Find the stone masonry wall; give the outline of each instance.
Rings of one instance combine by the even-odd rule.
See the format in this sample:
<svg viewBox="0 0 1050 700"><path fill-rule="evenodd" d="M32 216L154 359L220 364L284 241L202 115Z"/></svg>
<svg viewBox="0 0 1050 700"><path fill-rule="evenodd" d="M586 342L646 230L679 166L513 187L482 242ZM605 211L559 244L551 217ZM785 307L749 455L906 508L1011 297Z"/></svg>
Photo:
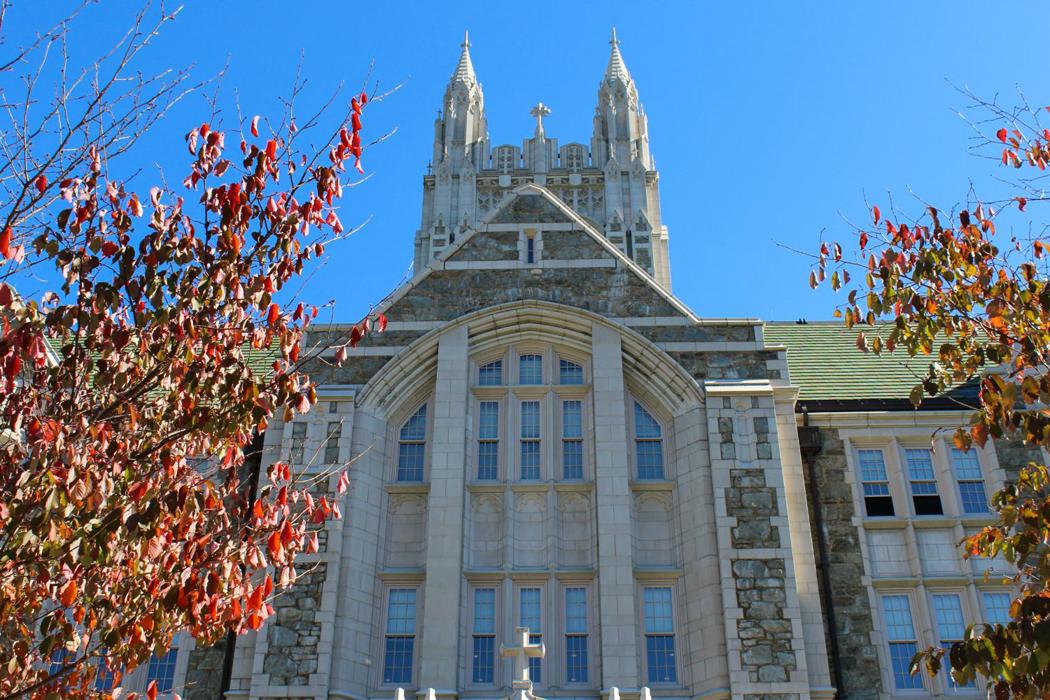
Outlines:
<svg viewBox="0 0 1050 700"><path fill-rule="evenodd" d="M1000 467L1005 471L1007 481L1015 481L1021 469L1031 462L1042 462L1043 456L1039 448L1027 445L1018 439L1012 440L995 440L995 448Z"/></svg>
<svg viewBox="0 0 1050 700"><path fill-rule="evenodd" d="M321 625L315 618L321 595L327 568L324 563L314 564L311 571L301 576L291 589L280 595L274 602L275 616L266 629L268 644L262 670L269 675L271 685L309 685L311 674L317 671L318 649Z"/></svg>
<svg viewBox="0 0 1050 700"><path fill-rule="evenodd" d="M789 680L789 672L796 669L796 659L792 646L792 622L784 618L785 588L785 563L781 558L768 559L739 559L733 563L733 573L736 580L738 603L743 612L743 617L737 621L738 632L742 645L741 660L752 681L761 682L785 682Z"/></svg>
<svg viewBox="0 0 1050 700"><path fill-rule="evenodd" d="M195 647L189 653L185 688L181 695L184 700L215 700L223 695L221 691L224 661L227 647L227 640L225 639L209 647Z"/></svg>
<svg viewBox="0 0 1050 700"><path fill-rule="evenodd" d="M836 430L822 429L823 449L817 458L814 467L829 555L828 567L832 590L831 596L836 622L842 686L841 700L874 700L882 695L882 684L876 645L872 643L873 618L867 589L863 583L864 569L858 530L851 522L855 515L852 492L845 479L847 469L845 447ZM814 492L813 484L807 484L812 503ZM828 637L827 641L829 649L832 641ZM818 536L814 528L814 540Z"/></svg>

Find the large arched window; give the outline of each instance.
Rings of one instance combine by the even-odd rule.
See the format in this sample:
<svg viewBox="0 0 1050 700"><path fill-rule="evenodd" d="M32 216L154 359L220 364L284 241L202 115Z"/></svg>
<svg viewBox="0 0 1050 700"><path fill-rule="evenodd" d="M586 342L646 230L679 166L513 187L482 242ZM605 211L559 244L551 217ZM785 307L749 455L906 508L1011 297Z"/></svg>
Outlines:
<svg viewBox="0 0 1050 700"><path fill-rule="evenodd" d="M396 480L400 482L423 482L425 457L427 404L423 403L417 410L402 426L399 432Z"/></svg>

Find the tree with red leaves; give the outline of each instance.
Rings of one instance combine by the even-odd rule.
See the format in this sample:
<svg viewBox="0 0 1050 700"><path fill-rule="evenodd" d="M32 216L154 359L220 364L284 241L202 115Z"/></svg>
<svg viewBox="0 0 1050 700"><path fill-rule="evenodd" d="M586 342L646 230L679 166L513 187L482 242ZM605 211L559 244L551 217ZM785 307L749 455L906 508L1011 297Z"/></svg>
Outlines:
<svg viewBox="0 0 1050 700"><path fill-rule="evenodd" d="M190 87L185 72L143 76L132 68L136 57L173 15L162 14L152 26L144 12L120 43L87 72L93 80L63 79L52 101L37 99L38 62L19 83L0 83L7 104L24 104L0 136L0 602L0 698L93 697L99 671L116 676L165 651L176 633L186 631L203 644L262 625L275 592L295 581L294 558L317 547L307 527L339 515L336 498L347 486L346 472L326 474L326 495L310 494L285 462L276 462L257 484L244 477L245 450L270 421L309 411L316 400L314 386L300 369L302 336L317 309L283 304L281 291L323 253L326 244L346 235L337 213L350 167L361 173L361 114L370 97L360 92L319 148L304 147L304 134L320 130L317 117L296 126L290 101L284 118L264 132L258 116L228 130L206 122L193 127L185 137L190 164L181 187L136 187L110 176L120 159ZM9 76L67 36L69 17L0 67L0 77ZM355 342L370 329L368 319L355 326L345 342Z"/></svg>
<svg viewBox="0 0 1050 700"><path fill-rule="evenodd" d="M1050 158L1049 107L1005 109L971 95L976 110L986 118L975 126L979 143L993 161L1017 174L1009 193L996 201L972 200L953 214L929 205L919 218L890 207L886 216L877 206L871 207L871 225L857 228L857 245L852 255L836 243L822 245L809 283L814 287L827 280L834 289L848 290L847 302L834 312L849 328L858 327L857 345L863 352L899 352L931 358L929 372L910 392L914 405L966 382L980 383L979 404L969 427L955 433L955 445L963 450L995 438L1023 441L1034 458L1013 482L994 495L991 504L998 521L963 542L964 556L1002 557L1011 565L1016 589L1008 624L972 624L950 649L930 648L916 654L911 671L939 674L947 663L955 683L965 686L981 676L995 698L1032 698L1050 695L1050 472L1044 460L1050 439L1050 286L1045 223L1038 218L1039 205L1048 202L1043 180ZM997 233L997 225L1022 233Z"/></svg>

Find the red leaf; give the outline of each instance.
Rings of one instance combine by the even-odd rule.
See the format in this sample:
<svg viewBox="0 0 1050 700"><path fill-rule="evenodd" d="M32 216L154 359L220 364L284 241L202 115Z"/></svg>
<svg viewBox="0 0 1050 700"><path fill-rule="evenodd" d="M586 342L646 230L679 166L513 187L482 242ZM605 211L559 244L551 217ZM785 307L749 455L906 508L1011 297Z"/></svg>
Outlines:
<svg viewBox="0 0 1050 700"><path fill-rule="evenodd" d="M0 284L0 306L7 307L13 302L14 296L11 287L6 284Z"/></svg>
<svg viewBox="0 0 1050 700"><path fill-rule="evenodd" d="M385 314L378 314L376 321L376 331L380 333L384 332L386 329L388 321Z"/></svg>
<svg viewBox="0 0 1050 700"><path fill-rule="evenodd" d="M1002 142L1005 143L1007 139L1008 133L1006 128L1000 128L996 133L997 138Z"/></svg>
<svg viewBox="0 0 1050 700"><path fill-rule="evenodd" d="M1034 244L1034 253L1036 258L1041 259L1046 251L1046 245L1041 241L1037 240Z"/></svg>
<svg viewBox="0 0 1050 700"><path fill-rule="evenodd" d="M39 175L35 181L35 185L37 192L41 194L45 192L47 188L48 181L45 175Z"/></svg>
<svg viewBox="0 0 1050 700"><path fill-rule="evenodd" d="M258 126L258 122L260 117L258 115L253 117L251 124L250 130L253 137L259 137Z"/></svg>
<svg viewBox="0 0 1050 700"><path fill-rule="evenodd" d="M318 535L315 530L311 535L308 541L305 551L308 553L317 553L319 550L319 546Z"/></svg>
<svg viewBox="0 0 1050 700"><path fill-rule="evenodd" d="M138 199L136 194L133 194L129 202L129 207L130 211L133 216L139 217L143 215L143 208L141 204Z"/></svg>
<svg viewBox="0 0 1050 700"><path fill-rule="evenodd" d="M1019 211L1024 211L1027 202L1026 198L1022 197L1015 197L1015 199L1018 203L1018 207Z"/></svg>
<svg viewBox="0 0 1050 700"><path fill-rule="evenodd" d="M129 497L134 501L139 501L145 494L148 489L148 484L145 482L138 482L131 487L128 492Z"/></svg>
<svg viewBox="0 0 1050 700"><path fill-rule="evenodd" d="M878 206L873 206L872 210L875 226L879 223L881 216L880 210L879 210Z"/></svg>
<svg viewBox="0 0 1050 700"><path fill-rule="evenodd" d="M340 365L346 361L348 353L345 345L341 345L336 351L335 358L336 363Z"/></svg>
<svg viewBox="0 0 1050 700"><path fill-rule="evenodd" d="M12 238L12 230L10 226L7 226L0 235L0 252L8 261L14 257L14 253L11 246Z"/></svg>
<svg viewBox="0 0 1050 700"><path fill-rule="evenodd" d="M338 494L343 494L347 490L349 483L349 476L347 470L343 470L338 481L336 489Z"/></svg>
<svg viewBox="0 0 1050 700"><path fill-rule="evenodd" d="M278 304L274 303L270 305L268 311L267 320L269 325L275 325L279 318L279 309Z"/></svg>
<svg viewBox="0 0 1050 700"><path fill-rule="evenodd" d="M303 414L309 412L311 405L309 398L307 395L304 394L300 396L300 400L298 404L298 411Z"/></svg>
<svg viewBox="0 0 1050 700"><path fill-rule="evenodd" d="M156 700L158 690L156 680L151 680L147 688L147 692L146 693L148 700Z"/></svg>
<svg viewBox="0 0 1050 700"><path fill-rule="evenodd" d="M868 242L868 236L866 232L862 231L859 237L859 244L862 251L866 246Z"/></svg>
<svg viewBox="0 0 1050 700"><path fill-rule="evenodd" d="M77 584L74 580L70 580L60 590L60 601L63 606L69 608L75 600L77 593Z"/></svg>
<svg viewBox="0 0 1050 700"><path fill-rule="evenodd" d="M109 257L116 253L119 247L115 242L108 240L103 242L101 247L101 251L103 255Z"/></svg>

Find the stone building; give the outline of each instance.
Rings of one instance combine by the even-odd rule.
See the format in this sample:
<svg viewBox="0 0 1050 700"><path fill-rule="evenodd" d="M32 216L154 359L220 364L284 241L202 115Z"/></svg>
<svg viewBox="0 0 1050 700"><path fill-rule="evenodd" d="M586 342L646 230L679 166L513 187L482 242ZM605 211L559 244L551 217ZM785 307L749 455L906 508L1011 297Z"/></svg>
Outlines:
<svg viewBox="0 0 1050 700"><path fill-rule="evenodd" d="M950 448L942 431L967 421L967 392L912 410L906 399L915 367L855 353L853 338L833 324L770 324L754 319L699 318L672 295L668 244L642 103L614 36L588 143L560 144L544 131L545 106L534 107L535 133L519 146L489 144L482 90L465 41L435 125L433 167L423 179L423 213L415 241L415 275L382 305L389 329L366 339L343 366L317 365L321 399L314 412L265 433L262 467L280 458L315 473L354 459L343 518L324 527L320 553L303 556L301 578L260 632L203 650L185 641L174 657L173 686L187 698L317 698L362 700L433 691L436 699L501 698L511 691L510 665L498 651L522 625L547 653L528 662L537 694L550 698L640 697L774 699L981 694L981 688L953 688L949 679L912 679L904 669L916 648L957 638L966 622L1001 619L1011 590L960 555L955 543L988 520L987 496L1028 456L1023 447L1000 445L964 454ZM343 328L322 326L309 339L324 349Z"/></svg>

